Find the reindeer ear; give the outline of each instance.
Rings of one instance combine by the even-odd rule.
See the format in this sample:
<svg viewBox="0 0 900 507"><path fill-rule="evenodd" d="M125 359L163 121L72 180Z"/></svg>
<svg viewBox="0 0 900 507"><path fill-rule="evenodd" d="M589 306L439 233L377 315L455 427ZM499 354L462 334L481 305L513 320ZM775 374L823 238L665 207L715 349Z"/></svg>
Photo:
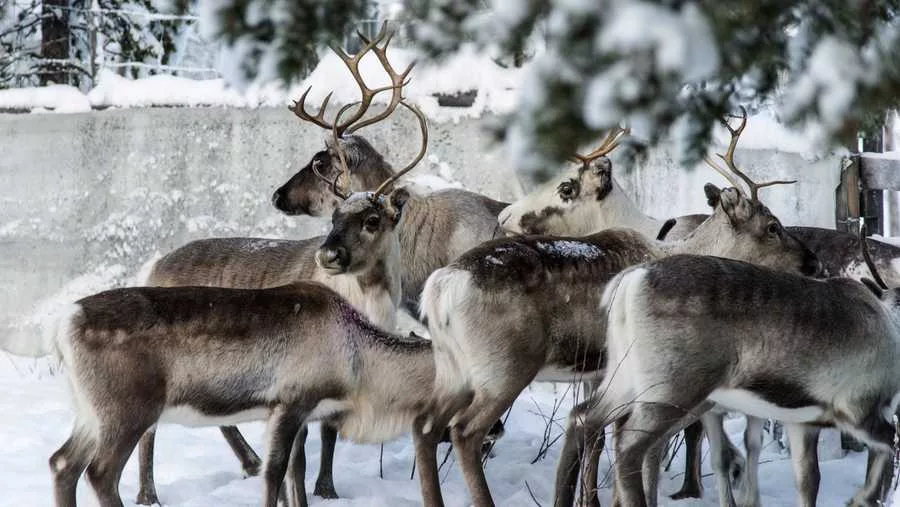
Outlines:
<svg viewBox="0 0 900 507"><path fill-rule="evenodd" d="M719 200L721 207L733 223L742 222L751 218L753 211L752 206L749 200L745 199L737 189L729 187L721 190L719 194Z"/></svg>
<svg viewBox="0 0 900 507"><path fill-rule="evenodd" d="M410 197L409 191L405 188L398 188L393 190L388 197L389 209L393 216L394 223L396 224L399 220L401 218L403 209L407 201Z"/></svg>
<svg viewBox="0 0 900 507"><path fill-rule="evenodd" d="M708 205L712 208L716 208L719 203L721 190L717 187L710 183L704 184L704 191L707 199Z"/></svg>

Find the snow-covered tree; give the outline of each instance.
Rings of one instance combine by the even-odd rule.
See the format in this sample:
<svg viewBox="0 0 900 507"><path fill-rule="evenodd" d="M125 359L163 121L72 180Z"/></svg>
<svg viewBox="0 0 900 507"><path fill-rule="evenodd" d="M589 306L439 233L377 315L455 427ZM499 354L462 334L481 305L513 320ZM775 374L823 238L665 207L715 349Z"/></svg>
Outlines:
<svg viewBox="0 0 900 507"><path fill-rule="evenodd" d="M419 47L430 57L440 58L458 51L463 44L474 43L501 61L518 62L536 46L518 108L502 132L512 146L516 165L541 178L544 169L615 124L626 121L655 140L668 133L676 139L684 162L697 162L704 152L716 120L739 104L753 107L763 103L776 104L786 122L811 125L825 141L853 132L897 103L900 92L900 1L896 0L528 0L406 0L406 14ZM241 77L293 79L301 77L312 67L323 44L337 41L352 28L352 22L366 16L367 2L360 0L201 0L211 34L222 38L232 48L235 66L242 73L228 75L235 82Z"/></svg>
<svg viewBox="0 0 900 507"><path fill-rule="evenodd" d="M165 3L159 0L0 0L0 87L45 84L49 82L70 84L86 88L92 85L100 66L109 66L134 77L152 72L152 68L166 65L178 51L178 40L192 22L175 15L188 7L183 0Z"/></svg>

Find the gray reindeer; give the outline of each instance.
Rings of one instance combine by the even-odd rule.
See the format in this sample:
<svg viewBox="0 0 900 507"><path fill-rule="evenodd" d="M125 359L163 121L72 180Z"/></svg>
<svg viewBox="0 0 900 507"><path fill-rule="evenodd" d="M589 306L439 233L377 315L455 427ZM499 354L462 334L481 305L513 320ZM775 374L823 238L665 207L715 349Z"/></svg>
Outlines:
<svg viewBox="0 0 900 507"><path fill-rule="evenodd" d="M747 199L736 189L721 190L709 184L706 190L716 208L714 214L683 241L665 243L652 241L632 230L607 230L583 237L526 236L494 240L477 247L428 277L422 297L422 306L434 345L436 367L435 396L428 408L413 425L423 498L426 505L442 505L435 458L438 430L449 424L454 447L474 504L480 507L494 504L476 450L491 424L533 380L577 382L601 378L607 364L596 313L603 287L621 269L649 260L685 252L736 257L799 273L814 274L821 268L814 254L784 230L776 217L757 201ZM586 170L604 156L601 150L584 159Z"/></svg>
<svg viewBox="0 0 900 507"><path fill-rule="evenodd" d="M602 322L610 370L593 397L572 409L557 477L557 505L568 505L579 472L580 448L598 438L605 424L615 423L616 487L622 506L655 505L662 441L715 403L760 418L773 418L791 423L788 428L834 425L864 441L870 447L870 467L865 484L850 503L855 506L872 506L885 499L884 477L895 443L897 406L900 401L900 323L900 293L865 279L865 284L845 279L815 280L727 259L682 255L654 261L627 269L607 285L598 316ZM802 428L791 441L794 463L816 461L816 438L803 438ZM797 477L800 505L816 505L803 491L818 485L818 474ZM588 458L585 476L596 476L595 460Z"/></svg>
<svg viewBox="0 0 900 507"><path fill-rule="evenodd" d="M644 214L614 179L611 162L600 159L589 171L580 166L566 172L505 209L500 215L501 226L509 233L569 235L588 234L612 227L630 227L649 237L662 230L665 223ZM869 273L863 257L860 238L852 234L822 228L789 226L785 229L812 250L823 264L823 276L838 276L859 280ZM731 495L731 476L741 455L723 435L720 412L709 414L706 427L713 449L712 460L723 505L734 502L723 497ZM746 111L742 111L739 126L733 127L724 119L722 123L732 135L726 153L717 156L726 164L724 168L707 157L707 163L726 178L736 188L746 187L746 195L755 200L760 188L775 184L792 183L785 181L757 183L735 164L734 156L739 138L746 125ZM700 457L703 429L699 423L685 429L687 465L682 488L671 496L676 499L701 496L703 491L700 473ZM755 505L759 505L759 493L756 480L758 459L761 451L761 420L749 418L744 440L747 451L747 468L741 475L745 497ZM900 248L871 239L865 239L875 264L891 286L900 286ZM666 237L672 239L682 239L704 221L708 215L679 216ZM815 499L817 491L807 491L804 496Z"/></svg>

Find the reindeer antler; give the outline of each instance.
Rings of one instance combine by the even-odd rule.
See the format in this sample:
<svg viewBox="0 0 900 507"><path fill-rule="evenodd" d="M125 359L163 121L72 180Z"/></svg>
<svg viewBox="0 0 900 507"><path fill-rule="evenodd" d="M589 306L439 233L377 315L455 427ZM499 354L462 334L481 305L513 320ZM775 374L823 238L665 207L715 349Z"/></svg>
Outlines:
<svg viewBox="0 0 900 507"><path fill-rule="evenodd" d="M391 88L393 91L391 100L386 109L379 114L358 123L348 128L347 133L351 133L364 127L378 122L389 116L396 108L402 99L402 88L409 83L407 77L416 63L415 61L409 64L405 70L401 73L397 73L391 65L387 57L387 48L394 33L390 31L384 39L384 47L378 47L377 43L372 46L371 50L376 56L391 80L392 84ZM363 34L357 31L358 36L367 44L371 43ZM385 21L381 31L386 30L387 22Z"/></svg>
<svg viewBox="0 0 900 507"><path fill-rule="evenodd" d="M331 48L345 64L359 87L363 98L354 104L359 104L357 110L344 122L339 124L336 118L333 124L329 124L324 118L324 114L333 92L328 94L321 104L317 113L313 115L306 111L305 100L312 87L308 87L301 96L289 109L302 120L310 122L328 130L335 130L339 137L364 116L376 94L388 90L393 90L393 96L386 110L372 119L366 121L355 127L351 131L384 119L394 110L401 99L402 87L408 83L407 77L415 63L410 64L403 73L397 73L390 64L386 55L387 45L394 34L388 31L386 21L376 36L371 41L357 31L357 33L364 42L364 46L356 54L351 56L340 48L332 46ZM372 89L365 84L358 66L365 54L373 50L391 79L392 85ZM383 48L377 47L382 41L386 42Z"/></svg>
<svg viewBox="0 0 900 507"><path fill-rule="evenodd" d="M345 174L349 178L350 173L342 147L340 145L340 134L337 127L337 122L346 110L358 104L359 101L345 105L336 113L335 124L331 127L334 147L338 155L340 171L332 181L319 172L318 166L314 160L312 167L314 174L328 184L334 194L343 199L347 199L350 194L339 188L338 183Z"/></svg>
<svg viewBox="0 0 900 507"><path fill-rule="evenodd" d="M595 160L613 151L618 145L623 137L630 133L630 128L622 128L617 126L610 131L603 140L598 148L586 155L575 153L569 159L574 162L581 162L585 167Z"/></svg>
<svg viewBox="0 0 900 507"><path fill-rule="evenodd" d="M724 161L731 174L707 157L703 159L709 166L718 172L724 177L737 189L741 192L741 186L739 181L734 178L735 175L746 184L750 192L750 198L754 200L758 200L758 190L765 187L782 184L791 184L796 183L796 180L777 180L760 183L756 183L737 167L734 161L734 154L739 138L747 124L747 113L745 108L741 106L741 116L728 116L741 119L740 125L736 128L732 127L728 121L727 117L720 120L721 122L730 133L731 139L725 154L715 154Z"/></svg>
<svg viewBox="0 0 900 507"><path fill-rule="evenodd" d="M402 176L414 168L421 160L424 156L427 150L428 137L427 122L425 116L417 106L409 104L404 100L399 103L412 112L417 118L420 128L422 136L421 143L421 149L413 160L405 167L383 182L373 193L373 198L377 198L381 193Z"/></svg>

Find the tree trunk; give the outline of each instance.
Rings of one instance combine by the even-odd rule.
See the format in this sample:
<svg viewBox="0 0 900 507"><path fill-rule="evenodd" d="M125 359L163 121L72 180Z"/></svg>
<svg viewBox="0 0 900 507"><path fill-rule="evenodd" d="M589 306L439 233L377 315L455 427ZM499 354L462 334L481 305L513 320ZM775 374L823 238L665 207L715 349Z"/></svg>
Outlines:
<svg viewBox="0 0 900 507"><path fill-rule="evenodd" d="M69 59L70 50L69 5L69 0L42 0L42 16L41 31L42 35L41 50L41 58L46 61L42 63L41 84L45 85L49 83L70 84L70 77L66 66L63 62ZM47 62L47 60L57 60L57 62Z"/></svg>

